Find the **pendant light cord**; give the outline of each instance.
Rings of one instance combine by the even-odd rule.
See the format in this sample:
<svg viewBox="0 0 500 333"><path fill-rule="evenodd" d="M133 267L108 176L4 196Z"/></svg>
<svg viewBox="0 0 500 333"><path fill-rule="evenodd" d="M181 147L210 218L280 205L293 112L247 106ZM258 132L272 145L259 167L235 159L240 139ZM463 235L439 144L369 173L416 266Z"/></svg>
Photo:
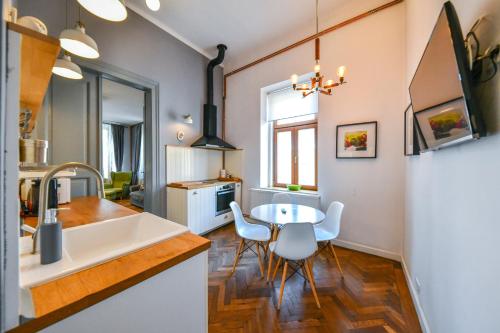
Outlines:
<svg viewBox="0 0 500 333"><path fill-rule="evenodd" d="M319 33L318 14L319 0L316 0L316 34L318 34Z"/></svg>
<svg viewBox="0 0 500 333"><path fill-rule="evenodd" d="M65 22L66 20L65 25L66 30L68 27L68 14L69 8L68 10L69 5L68 7L69 0L66 0L66 7L65 20Z"/></svg>

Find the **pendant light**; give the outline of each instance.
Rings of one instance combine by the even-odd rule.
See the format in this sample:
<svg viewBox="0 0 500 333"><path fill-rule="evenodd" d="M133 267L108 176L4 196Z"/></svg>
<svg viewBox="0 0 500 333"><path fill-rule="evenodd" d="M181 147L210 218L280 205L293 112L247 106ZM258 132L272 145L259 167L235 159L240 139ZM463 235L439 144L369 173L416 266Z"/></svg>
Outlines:
<svg viewBox="0 0 500 333"><path fill-rule="evenodd" d="M79 4L91 13L103 19L116 22L125 20L127 16L127 10L124 4L123 0L77 0Z"/></svg>
<svg viewBox="0 0 500 333"><path fill-rule="evenodd" d="M78 21L73 29L66 29L62 31L59 37L62 48L67 51L75 55L85 58L95 59L99 57L98 47L95 41L89 36L85 32L85 28L82 22Z"/></svg>
<svg viewBox="0 0 500 333"><path fill-rule="evenodd" d="M91 37L87 35L85 31L85 27L81 20L81 13L80 6L78 6L78 21L73 29L66 29L62 31L59 37L62 48L70 53L84 58L95 59L99 57L98 47L95 41ZM68 26L68 13L66 19L66 26ZM67 14L68 12L68 2L66 2L67 8Z"/></svg>
<svg viewBox="0 0 500 333"><path fill-rule="evenodd" d="M69 54L65 52L62 59L57 59L51 73L70 79L78 80L83 78L82 72L79 66L72 62Z"/></svg>
<svg viewBox="0 0 500 333"><path fill-rule="evenodd" d="M146 4L149 9L153 11L158 11L160 8L160 1L158 0L146 0Z"/></svg>
<svg viewBox="0 0 500 333"><path fill-rule="evenodd" d="M64 51L63 57L56 60L56 61L52 69L52 73L69 79L78 80L83 78L82 72L79 66L72 62L71 58L68 52ZM69 9L68 0L66 2L66 28L68 25L68 13Z"/></svg>
<svg viewBox="0 0 500 333"><path fill-rule="evenodd" d="M314 67L315 76L310 78L310 85L305 83L301 84L298 84L298 75L294 73L291 77L292 86L293 90L300 91L304 97L317 92L327 95L332 95L332 89L337 87L346 83L345 81L346 67L341 65L337 70L337 75L339 78L339 82L335 82L332 80L328 80L324 83L324 76L320 72L321 69L320 64L320 41L319 37L315 38L315 57L316 63ZM320 36L319 35L318 12L319 0L316 0L316 36Z"/></svg>

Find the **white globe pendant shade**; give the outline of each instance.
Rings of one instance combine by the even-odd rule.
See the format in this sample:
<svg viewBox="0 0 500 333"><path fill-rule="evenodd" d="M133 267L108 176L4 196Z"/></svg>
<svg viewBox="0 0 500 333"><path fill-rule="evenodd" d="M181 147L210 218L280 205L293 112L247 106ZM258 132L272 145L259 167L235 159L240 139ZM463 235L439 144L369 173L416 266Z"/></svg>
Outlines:
<svg viewBox="0 0 500 333"><path fill-rule="evenodd" d="M83 78L82 72L79 66L72 62L70 55L64 55L62 59L57 59L52 70L52 73L70 79L78 80Z"/></svg>
<svg viewBox="0 0 500 333"><path fill-rule="evenodd" d="M103 19L116 22L125 20L127 16L127 10L122 0L78 0L78 3L88 11L93 14Z"/></svg>
<svg viewBox="0 0 500 333"><path fill-rule="evenodd" d="M146 0L146 4L149 9L153 11L158 11L160 8L160 1L158 0Z"/></svg>
<svg viewBox="0 0 500 333"><path fill-rule="evenodd" d="M62 48L67 51L75 55L85 58L95 59L99 57L98 47L95 41L89 36L85 33L85 29L83 25L79 22L74 29L66 29L62 31L59 37Z"/></svg>

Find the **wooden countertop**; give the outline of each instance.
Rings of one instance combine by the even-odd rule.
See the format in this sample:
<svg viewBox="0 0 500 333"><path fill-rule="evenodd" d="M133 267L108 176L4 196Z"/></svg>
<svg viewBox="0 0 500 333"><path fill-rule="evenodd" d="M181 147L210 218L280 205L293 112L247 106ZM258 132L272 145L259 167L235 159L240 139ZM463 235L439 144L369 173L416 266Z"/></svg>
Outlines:
<svg viewBox="0 0 500 333"><path fill-rule="evenodd" d="M176 182L167 184L167 187L169 187L189 190L203 188L216 186L223 185L231 183L240 183L241 181L240 179L234 178L236 179L226 180L216 180L196 181Z"/></svg>
<svg viewBox="0 0 500 333"><path fill-rule="evenodd" d="M13 329L8 332L36 332L97 303L141 282L208 249L210 245L210 241L202 237L190 233L186 233L143 249L101 264L46 283L42 285L31 288L33 303L35 311L35 318ZM70 204L64 206L70 209L61 211L58 217L63 222L63 227L69 227L96 222L107 219L137 214L137 212L121 206L110 201L93 197L86 197L73 200ZM29 223L36 222L36 218L30 218Z"/></svg>
<svg viewBox="0 0 500 333"><path fill-rule="evenodd" d="M63 222L63 229L110 219L137 214L137 212L108 200L101 200L96 197L82 197L71 200L73 202L59 206L58 219ZM36 227L38 217L27 217L25 220L25 224Z"/></svg>

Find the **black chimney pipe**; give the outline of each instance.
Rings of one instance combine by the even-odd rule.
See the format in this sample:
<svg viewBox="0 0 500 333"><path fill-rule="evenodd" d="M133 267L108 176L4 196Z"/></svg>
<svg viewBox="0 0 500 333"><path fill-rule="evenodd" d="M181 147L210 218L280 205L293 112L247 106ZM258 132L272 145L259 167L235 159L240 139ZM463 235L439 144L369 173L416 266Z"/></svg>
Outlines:
<svg viewBox="0 0 500 333"><path fill-rule="evenodd" d="M216 58L212 59L209 63L207 67L207 100L206 104L213 105L213 72L215 67L223 62L225 54L226 49L227 51L227 46L223 44L218 44L220 45L217 45L218 50L218 54Z"/></svg>
<svg viewBox="0 0 500 333"><path fill-rule="evenodd" d="M209 149L214 149L233 150L235 147L217 137L217 107L214 103L213 98L213 73L214 69L217 65L221 64L224 58L227 47L222 44L217 45L218 51L218 55L208 63L207 70L207 100L203 107L203 135L190 146Z"/></svg>

